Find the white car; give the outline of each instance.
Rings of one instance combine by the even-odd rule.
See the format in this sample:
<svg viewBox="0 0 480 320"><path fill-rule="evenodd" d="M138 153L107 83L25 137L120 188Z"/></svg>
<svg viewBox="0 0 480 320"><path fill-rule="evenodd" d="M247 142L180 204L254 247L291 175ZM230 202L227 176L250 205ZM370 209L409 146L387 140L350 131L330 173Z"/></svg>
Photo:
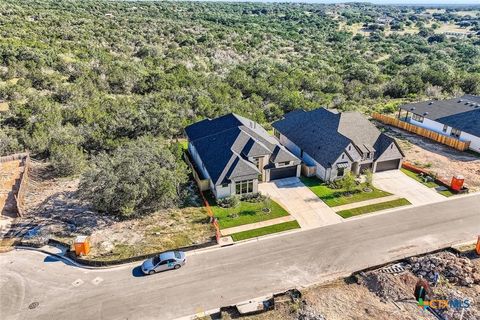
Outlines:
<svg viewBox="0 0 480 320"><path fill-rule="evenodd" d="M144 261L141 267L143 273L151 275L157 272L163 271L171 269L178 269L185 264L186 260L186 256L184 252L178 251L171 251L165 252L159 255Z"/></svg>

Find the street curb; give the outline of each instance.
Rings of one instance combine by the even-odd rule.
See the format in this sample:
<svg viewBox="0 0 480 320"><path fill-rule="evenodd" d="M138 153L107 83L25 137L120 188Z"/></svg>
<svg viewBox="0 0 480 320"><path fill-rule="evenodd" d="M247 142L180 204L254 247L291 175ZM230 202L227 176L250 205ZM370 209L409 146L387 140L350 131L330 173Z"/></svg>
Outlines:
<svg viewBox="0 0 480 320"><path fill-rule="evenodd" d="M313 282L307 285L301 285L293 287L293 289L303 290L316 286L317 286L336 280L346 278L372 270L379 269L387 265L394 264L406 259L413 257L422 256L448 250L455 251L454 247L466 243L466 242L455 241L447 244L435 247L429 250L420 250L420 252L404 256L397 257L389 261L385 261L378 264L364 267L359 270L351 272L345 271L330 274L325 276L325 279L317 282ZM226 306L219 307L197 313L176 318L173 320L194 320L199 318L197 317L204 317L219 313ZM292 289L291 288L271 294L273 296L280 293L284 293ZM239 303L232 304L229 306L235 306L243 302L237 302ZM248 300L253 300L257 298L253 298Z"/></svg>

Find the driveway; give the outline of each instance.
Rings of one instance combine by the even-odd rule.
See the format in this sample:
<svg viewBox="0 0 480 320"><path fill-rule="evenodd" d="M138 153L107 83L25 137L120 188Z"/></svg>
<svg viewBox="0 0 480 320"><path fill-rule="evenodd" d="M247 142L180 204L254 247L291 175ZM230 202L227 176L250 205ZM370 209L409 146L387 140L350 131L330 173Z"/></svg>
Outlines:
<svg viewBox="0 0 480 320"><path fill-rule="evenodd" d="M380 189L405 198L414 205L420 205L438 202L447 199L438 193L433 189L429 188L417 181L409 177L399 170L391 170L373 174L373 182L374 186Z"/></svg>
<svg viewBox="0 0 480 320"><path fill-rule="evenodd" d="M270 196L274 200L281 204L298 222L302 229L309 229L339 223L344 220L339 216L329 207L323 202L306 186L297 178L285 178L265 183L258 184L259 191L263 194Z"/></svg>

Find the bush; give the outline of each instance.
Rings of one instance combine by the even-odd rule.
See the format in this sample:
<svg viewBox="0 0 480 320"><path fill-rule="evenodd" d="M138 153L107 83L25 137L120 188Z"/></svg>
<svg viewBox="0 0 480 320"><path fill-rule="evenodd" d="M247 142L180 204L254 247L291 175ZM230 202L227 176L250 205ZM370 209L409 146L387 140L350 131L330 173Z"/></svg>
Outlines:
<svg viewBox="0 0 480 320"><path fill-rule="evenodd" d="M354 175L350 172L349 172L339 181L343 189L348 193L352 193L357 188L357 184Z"/></svg>
<svg viewBox="0 0 480 320"><path fill-rule="evenodd" d="M369 169L368 169L364 171L365 178L365 182L367 187L371 187L373 184L373 174L371 170Z"/></svg>
<svg viewBox="0 0 480 320"><path fill-rule="evenodd" d="M235 207L239 205L240 201L239 197L235 195L232 195L225 198L217 199L217 205L223 208L231 208Z"/></svg>
<svg viewBox="0 0 480 320"><path fill-rule="evenodd" d="M81 172L86 166L86 161L84 152L75 145L71 144L62 145L56 146L52 148L50 157L51 163L55 172L59 176L69 176L77 174Z"/></svg>
<svg viewBox="0 0 480 320"><path fill-rule="evenodd" d="M143 137L136 140L131 141L121 146L110 155L102 153L93 159L93 164L82 176L79 191L81 196L92 203L97 210L118 215L125 218L145 213L150 213L160 209L172 207L180 201L180 186L188 181L188 169L185 163L178 160L168 147L167 143L163 140L149 137Z"/></svg>
<svg viewBox="0 0 480 320"><path fill-rule="evenodd" d="M260 193L255 193L257 194L248 194L241 197L241 200L244 201L252 203L258 203L264 201L268 199L268 197Z"/></svg>

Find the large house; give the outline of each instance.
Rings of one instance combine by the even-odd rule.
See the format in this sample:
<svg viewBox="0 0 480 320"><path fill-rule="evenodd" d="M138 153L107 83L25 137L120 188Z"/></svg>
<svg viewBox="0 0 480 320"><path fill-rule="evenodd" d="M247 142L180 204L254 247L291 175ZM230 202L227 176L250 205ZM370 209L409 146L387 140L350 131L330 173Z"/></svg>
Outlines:
<svg viewBox="0 0 480 320"><path fill-rule="evenodd" d="M188 148L190 155L204 178L209 180L210 188L217 198L222 198L232 195L241 195L258 192L258 183L288 177L298 177L301 171L300 160L296 157L283 146L262 127L256 122L232 113L212 120L206 119L186 127L185 132L188 138Z"/></svg>
<svg viewBox="0 0 480 320"><path fill-rule="evenodd" d="M431 100L417 103L407 104L400 107L399 118L413 124L439 133L445 135L454 137L462 141L470 141L470 149L480 153L480 96L465 95L459 98L444 100Z"/></svg>
<svg viewBox="0 0 480 320"><path fill-rule="evenodd" d="M368 169L374 172L399 169L405 156L394 139L382 133L371 123L358 112L347 112L341 113L323 108L310 111L298 110L286 114L284 118L274 123L275 135L284 146L303 161L309 167L313 167L315 175L326 182L341 178L349 171L357 175Z"/></svg>

